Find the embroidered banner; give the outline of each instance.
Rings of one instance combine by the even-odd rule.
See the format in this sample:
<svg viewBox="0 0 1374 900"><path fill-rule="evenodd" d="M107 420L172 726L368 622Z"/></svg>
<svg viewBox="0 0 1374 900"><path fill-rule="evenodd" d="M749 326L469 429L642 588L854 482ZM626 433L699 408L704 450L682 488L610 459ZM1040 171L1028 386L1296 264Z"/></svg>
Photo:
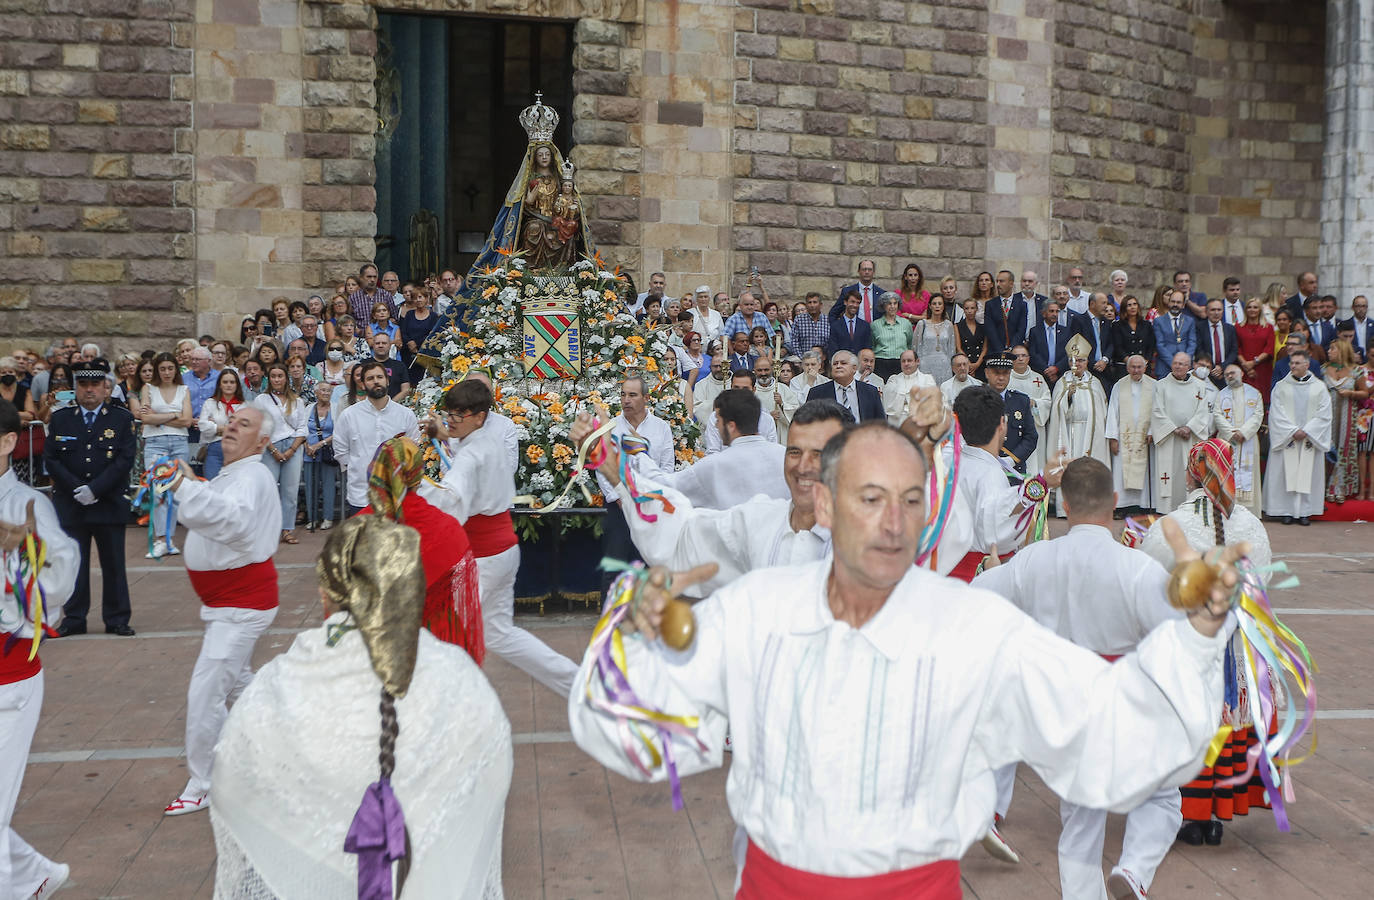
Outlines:
<svg viewBox="0 0 1374 900"><path fill-rule="evenodd" d="M524 343L524 362L526 377L545 379L576 379L580 374L581 364L580 319L575 299L531 299L521 303Z"/></svg>

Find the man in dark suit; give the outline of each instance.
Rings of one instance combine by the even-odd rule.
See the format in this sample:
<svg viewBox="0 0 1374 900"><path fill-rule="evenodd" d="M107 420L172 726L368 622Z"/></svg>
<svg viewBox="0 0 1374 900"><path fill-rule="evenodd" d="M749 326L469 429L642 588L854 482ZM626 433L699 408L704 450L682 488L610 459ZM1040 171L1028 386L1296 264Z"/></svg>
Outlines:
<svg viewBox="0 0 1374 900"><path fill-rule="evenodd" d="M757 358L756 354L750 352L748 334L742 331L733 333L730 340L729 367L731 372L740 371L752 371L754 362Z"/></svg>
<svg viewBox="0 0 1374 900"><path fill-rule="evenodd" d="M1044 376L1051 387L1068 367L1066 345L1071 336L1069 328L1059 323L1059 304L1050 299L1041 309L1042 320L1031 329L1027 342L1031 369Z"/></svg>
<svg viewBox="0 0 1374 900"><path fill-rule="evenodd" d="M859 297L859 317L868 323L883 315L879 300L885 291L874 282L875 264L871 259L860 260L858 268L858 282L841 287L836 300L829 312L829 319L834 320L845 314L845 299L851 292Z"/></svg>
<svg viewBox="0 0 1374 900"><path fill-rule="evenodd" d="M831 322L830 335L826 348L826 356L833 356L838 350L847 350L857 354L860 349L871 349L873 345L871 327L859 314L859 296L852 292L845 296L845 306L842 315Z"/></svg>
<svg viewBox="0 0 1374 900"><path fill-rule="evenodd" d="M1368 363L1370 347L1374 345L1374 319L1368 318L1368 299L1363 295L1357 295L1352 302L1352 317L1344 322L1342 326L1348 326L1354 335L1353 342L1361 363Z"/></svg>
<svg viewBox="0 0 1374 900"><path fill-rule="evenodd" d="M1023 271L1021 278L1021 290L1018 295L1027 305L1028 315L1027 328L1031 327L1041 320L1044 304L1050 299L1045 295L1037 292L1038 282L1038 274L1030 269ZM1013 341L1013 346L1018 342Z"/></svg>
<svg viewBox="0 0 1374 900"><path fill-rule="evenodd" d="M838 402L854 415L856 421L886 418L881 393L875 387L857 379L858 361L856 354L846 350L840 350L831 357L831 381L816 385L808 393L806 400L824 399Z"/></svg>
<svg viewBox="0 0 1374 900"><path fill-rule="evenodd" d="M1010 354L987 359L983 365L988 387L997 391L1004 401L1006 422L1006 434L1001 450L1001 455L1009 458L1017 472L1025 473L1027 460L1035 450L1038 442L1038 433L1033 419L1031 403L1028 396L1018 391L1008 389L1013 362Z"/></svg>
<svg viewBox="0 0 1374 900"><path fill-rule="evenodd" d="M1214 385L1220 388L1226 386L1223 374L1226 366L1237 362L1239 347L1238 336L1235 327L1224 321L1225 306L1221 298L1212 298L1206 305L1207 319L1199 325L1199 353L1205 350L1210 355L1212 363L1209 376Z"/></svg>
<svg viewBox="0 0 1374 900"><path fill-rule="evenodd" d="M75 369L77 405L53 411L43 457L54 486L52 499L62 528L80 544L81 562L75 589L64 608L64 618L57 633L62 636L86 633L90 599L90 543L94 540L101 564L103 589L102 614L107 633L129 636L136 634L129 624L131 609L124 559L125 535L131 511L126 495L137 446L132 415L125 409L110 403L110 365L102 358Z"/></svg>
<svg viewBox="0 0 1374 900"><path fill-rule="evenodd" d="M1010 270L1002 270L997 274L996 283L999 296L987 302L984 310L988 357L999 356L1021 341L1026 333L1029 319L1029 308L1025 301L1015 293L1014 275Z"/></svg>
<svg viewBox="0 0 1374 900"><path fill-rule="evenodd" d="M1192 290L1191 276L1189 272L1180 270L1174 274L1173 282L1175 289L1183 293L1185 297L1185 312L1198 321L1204 320L1206 316L1205 309L1207 298L1205 293Z"/></svg>
<svg viewBox="0 0 1374 900"><path fill-rule="evenodd" d="M1318 297L1318 278L1314 272L1307 271L1300 274L1297 279L1297 289L1294 294L1286 298L1285 303L1294 322L1305 313L1307 299Z"/></svg>
<svg viewBox="0 0 1374 900"><path fill-rule="evenodd" d="M1088 362L1088 369L1102 384L1105 393L1110 393L1112 384L1110 368L1113 350L1112 329L1105 316L1109 301L1107 294L1102 292L1095 292L1090 296L1088 312L1073 318L1070 328L1071 334L1082 334L1091 347Z"/></svg>
<svg viewBox="0 0 1374 900"><path fill-rule="evenodd" d="M1326 360L1326 351L1335 336L1335 330L1326 320L1323 315L1324 299L1318 296L1308 296L1304 302L1302 318L1307 328L1309 336L1309 346L1313 361L1324 364Z"/></svg>

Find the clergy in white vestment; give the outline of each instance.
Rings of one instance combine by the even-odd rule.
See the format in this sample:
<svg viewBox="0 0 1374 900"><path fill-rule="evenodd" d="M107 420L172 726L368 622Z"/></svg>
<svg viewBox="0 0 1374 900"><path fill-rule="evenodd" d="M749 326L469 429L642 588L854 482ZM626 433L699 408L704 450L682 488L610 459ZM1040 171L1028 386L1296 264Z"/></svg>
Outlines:
<svg viewBox="0 0 1374 900"><path fill-rule="evenodd" d="M1213 414L1219 393L1217 388L1210 378L1211 366L1210 356L1200 353L1194 361L1192 372L1192 378L1203 390L1207 406L1208 424L1208 432L1200 436L1200 439L1205 439L1211 436L1211 423L1210 418Z"/></svg>
<svg viewBox="0 0 1374 900"><path fill-rule="evenodd" d="M644 511L654 517L652 522L634 514L627 520L634 545L645 562L682 571L714 560L719 566L716 574L693 588L694 595L705 596L753 570L777 566L793 566L821 559L829 549L829 531L815 524L814 484L818 481L821 453L827 441L854 420L848 410L831 400L811 400L800 406L794 418L782 464L782 474L790 493L786 499L755 493L752 485L742 486L736 504L719 510L698 506L654 473L642 471L636 473L639 490L660 489L673 506L671 512L656 500L645 504ZM628 509L632 501L628 490L619 480L617 450L608 447L608 458L601 468ZM577 446L594 430L591 419L583 414L570 430L570 439Z"/></svg>
<svg viewBox="0 0 1374 900"><path fill-rule="evenodd" d="M989 568L973 580L973 586L996 592L1054 633L1112 662L1131 651L1159 625L1183 616L1167 602L1168 570L1144 554L1121 545L1111 530L1116 502L1112 472L1098 461L1083 457L1067 464L1059 494L1068 512L1068 534L1030 545L1005 564ZM1180 791L1172 786L1159 790L1128 814L1121 856L1111 875L1111 897L1144 897L1182 822ZM1102 864L1107 812L1060 800L1062 828L1058 846L1059 873L1063 900L1100 900L1104 895Z"/></svg>
<svg viewBox="0 0 1374 900"><path fill-rule="evenodd" d="M442 642L420 627L425 587L418 532L373 514L347 519L329 538L316 564L324 622L296 637L288 651L265 665L229 716L217 752L211 816L217 848L215 896L226 900L293 897L332 900L387 896L484 900L501 897L501 828L513 764L510 726L494 690L473 660L459 647ZM389 851L405 838L403 865L393 865Z"/></svg>
<svg viewBox="0 0 1374 900"><path fill-rule="evenodd" d="M883 388L883 404L889 423L898 427L909 415L913 392L925 387L937 387L934 377L919 370L919 359L914 350L908 349L901 352L899 359L900 371L889 378Z"/></svg>
<svg viewBox="0 0 1374 900"><path fill-rule="evenodd" d="M716 396L730 387L730 368L728 354L721 352L712 358L709 376L698 379L693 386L693 416L700 423L707 423L713 416L713 403Z"/></svg>
<svg viewBox="0 0 1374 900"><path fill-rule="evenodd" d="M1132 355L1126 359L1127 375L1116 383L1108 404L1106 435L1112 459L1111 464L1117 509L1151 510L1155 507L1152 494L1154 446L1150 438L1155 382L1146 376L1146 361L1140 355Z"/></svg>
<svg viewBox="0 0 1374 900"><path fill-rule="evenodd" d="M1270 442L1268 470L1263 487L1263 512L1290 525L1295 520L1304 525L1309 524L1309 517L1323 512L1325 476L1324 456L1332 443L1332 410L1330 394L1321 378L1313 376L1310 371L1310 358L1305 350L1290 351L1290 373L1273 387L1269 416Z"/></svg>
<svg viewBox="0 0 1374 900"><path fill-rule="evenodd" d="M514 592L521 554L510 513L515 495L514 470L499 433L484 426L493 403L493 392L486 382L466 380L454 385L443 396L444 421L435 425L438 439L448 441L451 461L440 483L427 480L420 487L420 497L454 518L465 528L477 565L485 647L556 693L565 697L572 684L576 664L513 622ZM622 416L615 418L612 434L634 432L633 413L641 415L638 426L650 447L641 455L647 458L657 453L671 465L672 455L671 430L643 407L643 382L636 377L622 383ZM661 432L648 426L655 423L662 426Z"/></svg>
<svg viewBox="0 0 1374 900"><path fill-rule="evenodd" d="M790 498L790 491L783 475L783 459L787 450L774 440L768 440L757 432L761 406L753 391L745 388L735 388L718 395L715 402L717 428L725 446L721 452L709 455L676 472L659 469L651 473L659 484L673 488L689 499L695 506L713 509L728 509L745 498L760 494L783 500ZM627 521L635 515L631 504L623 506Z"/></svg>
<svg viewBox="0 0 1374 900"><path fill-rule="evenodd" d="M1188 354L1179 351L1172 359L1169 374L1157 380L1154 386L1154 404L1151 417L1150 434L1155 447L1154 492L1155 508L1166 512L1176 507L1184 494L1189 452L1194 443L1207 437L1211 427L1211 416L1204 389L1190 372L1192 362Z"/></svg>
<svg viewBox="0 0 1374 900"><path fill-rule="evenodd" d="M726 443L719 429L718 418L715 414L715 400L724 392L717 392L712 402L711 415L702 421L703 429L702 435L704 452L707 457L720 453L725 448ZM775 444L779 441L775 419L764 409L760 398L760 407L757 426L755 433L765 441ZM745 390L757 394L755 374L750 370L739 370L731 374L725 390ZM672 467L659 463L660 468L670 472ZM598 469L598 480L605 479Z"/></svg>
<svg viewBox="0 0 1374 900"><path fill-rule="evenodd" d="M728 723L734 751L726 784L728 806L748 841L737 900L783 897L904 896L949 900L961 896L958 860L986 831L995 803L994 769L1026 761L1055 793L1084 806L1125 811L1200 765L1220 715L1224 611L1164 623L1115 666L1057 636L995 595L911 566L926 519L926 463L915 443L882 421L844 430L825 447L816 499L817 522L831 531L834 555L808 565L751 572L695 606L695 643L685 652L670 651L656 636L669 596L666 570L652 569L630 614L622 623L628 687L643 706L698 720L697 736L654 734L650 741L671 741L676 774L683 777L720 766ZM651 760L647 775L626 753L650 754L623 740L623 724L607 700L596 651L588 652L568 706L576 744L618 774L640 781L666 779L665 768ZM670 575L674 589L710 575L699 570ZM1234 556L1227 554L1221 584L1235 585ZM1214 591L1212 607L1226 604L1227 587Z"/></svg>
<svg viewBox="0 0 1374 900"><path fill-rule="evenodd" d="M1048 426L1050 445L1048 452L1052 455L1063 453L1068 460L1090 456L1109 466L1110 458L1105 430L1107 411L1107 400L1100 381L1088 369L1088 357L1092 347L1082 335L1075 335L1066 346L1071 369L1059 379L1053 390L1050 422ZM1061 519L1065 514L1061 507L1055 511Z"/></svg>
<svg viewBox="0 0 1374 900"><path fill-rule="evenodd" d="M0 555L4 556L7 577L31 549L44 562L35 575L44 599L40 619L37 607L22 604L9 577L0 586L0 898L46 897L68 880L69 866L50 860L24 840L11 826L42 704L45 680L41 657L34 653L34 629L57 628L77 579L81 555L78 545L61 527L51 499L19 480L11 466L11 456L23 431L18 409L11 403L0 398ZM87 378L77 383L82 391L95 388ZM109 391L103 378L99 381L101 391Z"/></svg>
<svg viewBox="0 0 1374 900"><path fill-rule="evenodd" d="M776 442L786 446L787 431L801 400L789 385L778 380L775 375L775 360L771 357L760 357L754 364L754 391L760 402L763 414L774 424Z"/></svg>
<svg viewBox="0 0 1374 900"><path fill-rule="evenodd" d="M1031 401L1033 419L1037 430L1038 440L1034 451L1026 461L1026 472L1037 472L1043 470L1047 452L1047 430L1052 402L1051 390L1043 376L1029 367L1029 354L1025 345L1017 345L1012 351L1013 365L1009 384L1010 388L1026 395Z"/></svg>
<svg viewBox="0 0 1374 900"><path fill-rule="evenodd" d="M279 512L278 487L262 460L273 422L258 406L238 406L225 427L221 442L224 466L213 480L198 480L184 459L172 487L179 519L187 528L183 555L191 584L201 603L200 615L206 633L188 685L184 742L189 780L177 798L165 808L165 815L176 816L204 810L209 806L215 746L228 713L227 705L242 693L253 677L251 659L256 642L276 618L279 602L278 576L273 559L279 539L262 525Z"/></svg>
<svg viewBox="0 0 1374 900"><path fill-rule="evenodd" d="M983 384L980 380L970 375L970 361L967 356L961 353L956 353L951 358L951 365L953 376L939 386L946 409L952 409L956 398L963 390Z"/></svg>
<svg viewBox="0 0 1374 900"><path fill-rule="evenodd" d="M1243 382L1243 369L1234 363L1227 366L1224 373L1227 386L1219 392L1213 414L1214 429L1217 436L1233 445L1234 472L1236 484L1236 500L1257 518L1261 516L1261 477L1257 434L1264 421L1263 399L1258 390Z"/></svg>

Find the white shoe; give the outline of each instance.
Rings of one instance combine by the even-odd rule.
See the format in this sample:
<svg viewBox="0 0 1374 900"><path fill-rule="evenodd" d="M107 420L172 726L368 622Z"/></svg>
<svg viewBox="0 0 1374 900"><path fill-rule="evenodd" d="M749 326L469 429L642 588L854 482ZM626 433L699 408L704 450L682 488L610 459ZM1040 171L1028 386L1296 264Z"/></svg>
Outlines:
<svg viewBox="0 0 1374 900"><path fill-rule="evenodd" d="M31 896L31 900L47 897L65 885L69 878L70 872L69 866L59 863L54 865L53 873L45 880Z"/></svg>
<svg viewBox="0 0 1374 900"><path fill-rule="evenodd" d="M995 819L981 840L982 847L996 859L1013 864L1019 864L1020 860L1019 856L1001 834Z"/></svg>
<svg viewBox="0 0 1374 900"><path fill-rule="evenodd" d="M153 543L151 551L145 554L145 559L157 560L168 554L167 543L164 539L158 539Z"/></svg>
<svg viewBox="0 0 1374 900"><path fill-rule="evenodd" d="M1110 897L1114 900L1146 900L1147 892L1139 883L1133 873L1118 866L1113 869L1106 883Z"/></svg>
<svg viewBox="0 0 1374 900"><path fill-rule="evenodd" d="M173 545L169 538L166 542L166 554L172 556L181 555L181 551Z"/></svg>
<svg viewBox="0 0 1374 900"><path fill-rule="evenodd" d="M727 753L732 753L733 749L731 737L727 730L723 750Z"/></svg>
<svg viewBox="0 0 1374 900"><path fill-rule="evenodd" d="M176 816L188 814L208 809L210 804L208 792L197 795L181 795L164 809L165 816Z"/></svg>

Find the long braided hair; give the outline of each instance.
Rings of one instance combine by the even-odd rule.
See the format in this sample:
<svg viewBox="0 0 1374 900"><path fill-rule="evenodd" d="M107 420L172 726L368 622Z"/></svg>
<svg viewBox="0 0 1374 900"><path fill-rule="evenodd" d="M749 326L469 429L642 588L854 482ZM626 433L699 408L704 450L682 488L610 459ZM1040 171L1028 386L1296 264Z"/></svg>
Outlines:
<svg viewBox="0 0 1374 900"><path fill-rule="evenodd" d="M399 730L399 724L395 704L395 697L383 686L379 707L381 723L380 736L379 766L381 779L389 781L395 769L395 748ZM404 828L405 854L396 864L396 895L401 895L408 873L412 857L410 836L408 826Z"/></svg>

